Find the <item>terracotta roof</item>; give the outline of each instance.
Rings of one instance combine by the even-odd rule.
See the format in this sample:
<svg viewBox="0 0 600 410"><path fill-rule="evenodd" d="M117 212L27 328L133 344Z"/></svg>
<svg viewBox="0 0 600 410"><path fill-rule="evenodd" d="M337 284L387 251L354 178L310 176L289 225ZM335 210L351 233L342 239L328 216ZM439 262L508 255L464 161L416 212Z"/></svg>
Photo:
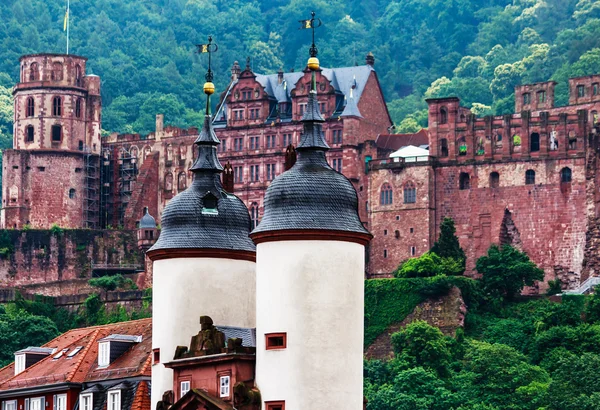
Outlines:
<svg viewBox="0 0 600 410"><path fill-rule="evenodd" d="M46 357L15 376L13 363L0 370L0 391L10 390L20 388L34 387L66 382L77 383L124 378L138 376L150 376L151 344L152 322L149 318L138 320L71 330L46 343L43 347L56 348L55 354ZM107 367L99 370L97 365L98 353L98 341L113 334L142 336L142 341L135 344ZM69 353L74 351L77 347L83 347L70 358ZM63 349L68 349L59 358L54 359Z"/></svg>
<svg viewBox="0 0 600 410"><path fill-rule="evenodd" d="M416 133L406 134L379 134L376 140L377 148L395 151L405 146L411 145L415 146L428 145L429 143L428 134L427 129L422 129Z"/></svg>
<svg viewBox="0 0 600 410"><path fill-rule="evenodd" d="M198 389L192 389L179 400L171 406L170 410L181 410L191 408L197 409L202 408L209 410L235 410L232 406L224 401L209 394L205 391Z"/></svg>

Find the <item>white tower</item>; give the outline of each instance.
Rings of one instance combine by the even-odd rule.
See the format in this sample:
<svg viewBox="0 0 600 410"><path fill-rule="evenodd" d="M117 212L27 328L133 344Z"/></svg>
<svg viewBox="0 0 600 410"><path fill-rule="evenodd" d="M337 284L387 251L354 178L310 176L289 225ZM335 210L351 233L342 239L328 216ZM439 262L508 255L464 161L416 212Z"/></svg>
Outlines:
<svg viewBox="0 0 600 410"><path fill-rule="evenodd" d="M275 179L266 192L264 217L251 236L257 246L257 345L256 384L261 393L263 409L312 410L329 409L359 410L363 408L363 357L364 263L365 247L371 237L359 220L357 195L350 181L327 164L325 153L328 149L322 133L323 118L320 113L316 92L315 71L319 69L314 43L308 65L313 79L306 112L303 117L304 129L298 149L298 160L292 168Z"/></svg>
<svg viewBox="0 0 600 410"><path fill-rule="evenodd" d="M223 168L218 160L216 148L220 143L213 130L208 101L204 127L195 143L198 150L197 158L191 170L194 174L194 180L190 187L171 200L162 214L162 230L158 241L147 253L153 264L153 347L155 360L152 369L152 410L165 392L173 389L173 371L164 367L162 363L173 360L177 346L188 345L191 336L198 332L200 315L210 316L216 324L251 328L255 328L255 248L248 236L251 224L248 210L241 200L223 189L220 177ZM204 90L209 97L214 91L210 67ZM174 398L180 398L177 391Z"/></svg>

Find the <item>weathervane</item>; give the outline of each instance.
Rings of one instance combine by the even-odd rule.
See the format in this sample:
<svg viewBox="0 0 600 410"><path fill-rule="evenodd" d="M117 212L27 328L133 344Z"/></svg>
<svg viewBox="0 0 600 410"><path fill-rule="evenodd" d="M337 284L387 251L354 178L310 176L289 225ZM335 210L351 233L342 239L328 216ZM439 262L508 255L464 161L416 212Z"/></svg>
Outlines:
<svg viewBox="0 0 600 410"><path fill-rule="evenodd" d="M213 81L213 74L211 68L211 55L218 50L218 46L212 43L212 36L208 35L208 44L201 44L196 46L198 54L208 53L208 68L207 72L205 76L206 81L203 87L204 92L207 96L206 115L210 115L210 102L209 104L210 96L215 92L215 87Z"/></svg>
<svg viewBox="0 0 600 410"><path fill-rule="evenodd" d="M317 58L318 50L315 43L315 29L321 26L322 22L320 18L315 18L315 13L313 10L311 13L311 19L305 20L300 20L301 25L300 29L312 29L312 44L309 51L311 58ZM318 59L317 62L318 65Z"/></svg>

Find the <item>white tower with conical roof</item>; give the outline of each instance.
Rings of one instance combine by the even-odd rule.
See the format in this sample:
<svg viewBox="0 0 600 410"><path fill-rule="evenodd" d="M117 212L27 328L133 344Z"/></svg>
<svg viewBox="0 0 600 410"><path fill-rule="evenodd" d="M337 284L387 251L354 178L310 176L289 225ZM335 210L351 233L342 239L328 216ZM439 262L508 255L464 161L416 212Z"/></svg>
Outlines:
<svg viewBox="0 0 600 410"><path fill-rule="evenodd" d="M359 220L357 194L350 181L328 165L325 154L328 148L322 133L323 118L319 111L314 72L320 69L314 40L307 68L312 71L312 83L307 109L303 117L304 129L298 149L298 160L292 168L275 179L266 192L264 217L251 236L257 246L257 349L256 384L261 393L263 409L310 410L358 410L363 408L363 361L364 271L365 246L371 238ZM315 25L314 12L310 27Z"/></svg>
<svg viewBox="0 0 600 410"><path fill-rule="evenodd" d="M151 408L155 409L164 392L173 389L173 371L164 367L163 363L173 360L177 346L188 346L191 336L198 332L200 315L208 315L219 325L255 328L255 247L248 236L251 225L248 210L240 199L223 189L220 176L223 169L217 158L217 147L220 143L212 129L212 120L209 110L209 99L214 90L210 63L203 91L207 94L207 105L204 125L195 144L198 150L197 158L191 169L194 174L193 182L190 187L173 198L165 208L162 217L162 230L158 241L147 253L153 264L153 353ZM212 41L209 36L208 50L212 51ZM175 391L175 400L179 399L180 392Z"/></svg>

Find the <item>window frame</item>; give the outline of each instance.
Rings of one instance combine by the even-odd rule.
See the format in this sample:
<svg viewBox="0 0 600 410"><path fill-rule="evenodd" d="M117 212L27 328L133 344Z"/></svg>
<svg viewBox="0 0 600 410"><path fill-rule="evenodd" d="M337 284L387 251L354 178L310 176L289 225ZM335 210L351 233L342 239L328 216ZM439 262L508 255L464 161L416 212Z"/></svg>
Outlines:
<svg viewBox="0 0 600 410"><path fill-rule="evenodd" d="M180 383L179 396L180 398L184 396L185 394L191 390L191 381L189 380L181 380ZM186 389L184 394L184 385L187 385L187 391Z"/></svg>
<svg viewBox="0 0 600 410"><path fill-rule="evenodd" d="M528 92L522 94L523 104L524 105L530 105L531 103L531 94Z"/></svg>
<svg viewBox="0 0 600 410"><path fill-rule="evenodd" d="M283 350L287 348L287 332L280 332L276 333L265 333L265 350ZM272 342L279 339L281 338L282 344Z"/></svg>
<svg viewBox="0 0 600 410"><path fill-rule="evenodd" d="M15 354L15 358L14 365L15 375L17 375L24 371L26 368L26 355L25 353L21 353L19 354Z"/></svg>
<svg viewBox="0 0 600 410"><path fill-rule="evenodd" d="M266 401L265 404L265 410L285 410L285 401L278 400L280 401Z"/></svg>
<svg viewBox="0 0 600 410"><path fill-rule="evenodd" d="M56 394L58 395L54 395L54 403L53 410L67 410L67 394ZM64 404L64 407L59 406L59 402L60 403Z"/></svg>
<svg viewBox="0 0 600 410"><path fill-rule="evenodd" d="M107 396L107 410L121 410L121 390L109 390ZM114 403L112 401L112 397L116 397L116 399Z"/></svg>
<svg viewBox="0 0 600 410"><path fill-rule="evenodd" d="M416 187L414 183L410 181L407 181L403 186L403 195L404 203L407 204L412 204L416 203Z"/></svg>
<svg viewBox="0 0 600 410"><path fill-rule="evenodd" d="M568 167L563 167L560 171L560 183L563 184L570 184L572 181L572 170Z"/></svg>
<svg viewBox="0 0 600 410"><path fill-rule="evenodd" d="M57 117L61 117L62 115L62 109L63 105L62 98L59 96L54 96L52 102L52 112L53 116Z"/></svg>
<svg viewBox="0 0 600 410"><path fill-rule="evenodd" d="M12 400L7 400L3 401L2 408L2 410L17 410L17 406L18 404L16 399ZM9 408L9 404L14 406L11 408Z"/></svg>
<svg viewBox="0 0 600 410"><path fill-rule="evenodd" d="M228 398L230 397L231 389L231 375L220 375L219 378L219 397L222 398ZM223 385L223 383L225 380L227 384Z"/></svg>
<svg viewBox="0 0 600 410"><path fill-rule="evenodd" d="M535 185L535 180L536 174L534 170L530 169L527 169L525 175L525 184L528 185Z"/></svg>
<svg viewBox="0 0 600 410"><path fill-rule="evenodd" d="M35 102L34 98L30 96L30 97L27 98L26 111L26 117L30 118L35 117Z"/></svg>
<svg viewBox="0 0 600 410"><path fill-rule="evenodd" d="M105 341L103 342L99 342L98 351L98 367L108 367L110 364L110 343L109 341Z"/></svg>
<svg viewBox="0 0 600 410"><path fill-rule="evenodd" d="M391 185L391 184L387 183L382 184L381 188L380 189L380 206L385 206L394 204L393 203L393 189Z"/></svg>
<svg viewBox="0 0 600 410"><path fill-rule="evenodd" d="M86 393L84 394L80 394L80 407L79 405L80 410L93 410L93 393ZM88 402L89 407L84 406L85 401L88 400L89 398L89 404Z"/></svg>

